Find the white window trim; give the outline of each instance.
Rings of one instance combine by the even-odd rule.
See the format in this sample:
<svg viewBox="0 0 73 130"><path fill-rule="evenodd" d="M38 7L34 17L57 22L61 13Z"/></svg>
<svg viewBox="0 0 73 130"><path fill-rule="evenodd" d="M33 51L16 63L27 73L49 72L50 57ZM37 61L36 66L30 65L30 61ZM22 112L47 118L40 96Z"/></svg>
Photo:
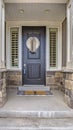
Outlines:
<svg viewBox="0 0 73 130"><path fill-rule="evenodd" d="M62 68L62 25L58 26L50 26L46 28L46 70L48 71L52 71L61 70ZM50 46L49 35L49 29L52 28L57 28L58 30L58 32L57 36L58 34L57 38L58 36L57 47L57 66L55 67L50 67L50 54L49 50ZM47 60L48 58L48 62Z"/></svg>
<svg viewBox="0 0 73 130"><path fill-rule="evenodd" d="M57 55L58 54L58 48L57 47L58 47L58 28L49 28L49 35L50 35L50 29L57 29L55 32L56 32L56 66L55 67L52 67L49 65L50 66L50 69L53 69L53 68L56 69L58 65L57 61L58 61L58 55ZM49 47L49 57L50 57L50 47ZM49 39L49 44L50 44L50 39ZM50 64L50 61L49 64ZM49 46L50 46L50 45Z"/></svg>
<svg viewBox="0 0 73 130"><path fill-rule="evenodd" d="M7 68L7 69L14 70L21 70L22 66L22 63L21 65L22 62L21 63L22 58L22 53L21 55L22 50L21 52L22 48L22 39L21 41L22 37L21 39L22 34L21 30L22 32L21 26L11 26L7 28L6 31L6 56L7 58L6 59L7 63L6 61L7 65L6 64ZM18 66L16 67L17 66L13 67L11 65L11 44L10 33L10 29L15 27L15 28L19 28L19 34L18 47ZM20 44L21 42L21 46ZM7 39L7 37L8 37L8 38Z"/></svg>

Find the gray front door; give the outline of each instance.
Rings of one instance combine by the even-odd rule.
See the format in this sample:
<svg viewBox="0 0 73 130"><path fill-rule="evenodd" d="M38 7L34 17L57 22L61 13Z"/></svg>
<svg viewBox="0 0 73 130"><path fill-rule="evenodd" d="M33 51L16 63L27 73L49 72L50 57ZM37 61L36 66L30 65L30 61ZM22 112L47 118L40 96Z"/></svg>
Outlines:
<svg viewBox="0 0 73 130"><path fill-rule="evenodd" d="M33 85L31 84L40 85L45 84L45 45L46 47L45 42L45 29L46 31L45 27L22 27L22 43L23 41L22 48L22 76L23 84L28 84ZM36 48L37 45L37 50Z"/></svg>

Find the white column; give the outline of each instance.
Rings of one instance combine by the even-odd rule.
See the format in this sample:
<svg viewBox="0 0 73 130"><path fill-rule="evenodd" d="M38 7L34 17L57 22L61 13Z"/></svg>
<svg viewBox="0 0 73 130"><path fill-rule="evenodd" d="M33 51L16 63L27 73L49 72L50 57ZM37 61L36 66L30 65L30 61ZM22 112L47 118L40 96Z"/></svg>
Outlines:
<svg viewBox="0 0 73 130"><path fill-rule="evenodd" d="M71 5L71 49L72 47L71 54L71 59L73 63L73 0L72 0Z"/></svg>
<svg viewBox="0 0 73 130"><path fill-rule="evenodd" d="M5 10L4 3L2 3L2 68L5 68Z"/></svg>
<svg viewBox="0 0 73 130"><path fill-rule="evenodd" d="M67 7L67 65L71 60L71 6L69 2L69 5Z"/></svg>
<svg viewBox="0 0 73 130"><path fill-rule="evenodd" d="M1 25L2 21L1 17L2 19L1 10L1 3L2 5L1 0L0 1L0 69L1 67L1 54L2 50L1 52L2 45L1 47L2 41L2 26Z"/></svg>
<svg viewBox="0 0 73 130"><path fill-rule="evenodd" d="M73 0L70 0L67 7L67 68L73 69Z"/></svg>

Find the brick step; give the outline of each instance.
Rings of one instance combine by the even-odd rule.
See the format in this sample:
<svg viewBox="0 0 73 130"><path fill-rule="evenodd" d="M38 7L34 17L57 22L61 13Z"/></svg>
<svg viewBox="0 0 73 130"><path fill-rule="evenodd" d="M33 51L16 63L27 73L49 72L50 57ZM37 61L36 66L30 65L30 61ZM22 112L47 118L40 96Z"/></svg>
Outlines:
<svg viewBox="0 0 73 130"><path fill-rule="evenodd" d="M38 118L36 117L41 118L49 118L47 119L58 118L60 119L65 118L73 118L73 111L15 111L17 110L13 111L8 111L10 110L6 111L8 110L4 111L1 110L0 113L0 118L17 118L15 117L20 118L30 117L29 118L35 117Z"/></svg>
<svg viewBox="0 0 73 130"><path fill-rule="evenodd" d="M51 119L45 118L47 119L43 118L38 119L40 118L0 118L0 130L73 130L73 118L69 118L59 119Z"/></svg>

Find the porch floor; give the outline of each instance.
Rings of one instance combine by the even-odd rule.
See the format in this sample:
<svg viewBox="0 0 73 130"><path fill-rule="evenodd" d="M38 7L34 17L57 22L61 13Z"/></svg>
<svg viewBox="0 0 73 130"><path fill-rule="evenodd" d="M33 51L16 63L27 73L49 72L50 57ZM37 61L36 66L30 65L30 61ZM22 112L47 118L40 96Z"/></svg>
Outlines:
<svg viewBox="0 0 73 130"><path fill-rule="evenodd" d="M8 98L7 102L3 108L0 108L0 130L33 130L67 130L73 130L73 110L68 107L64 102L64 97L62 92L55 90L51 92L53 92L53 96L17 96L17 90L8 90ZM44 113L47 111L49 113ZM48 115L50 116L47 116ZM49 118L46 118L47 117Z"/></svg>
<svg viewBox="0 0 73 130"><path fill-rule="evenodd" d="M17 90L15 89L8 89L8 97L7 97L8 99L5 105L1 108L0 107L0 111L7 111L5 110L10 111L72 111L73 113L73 110L68 107L64 101L64 97L63 93L59 90L52 90L53 95L49 96L18 96L17 94Z"/></svg>

